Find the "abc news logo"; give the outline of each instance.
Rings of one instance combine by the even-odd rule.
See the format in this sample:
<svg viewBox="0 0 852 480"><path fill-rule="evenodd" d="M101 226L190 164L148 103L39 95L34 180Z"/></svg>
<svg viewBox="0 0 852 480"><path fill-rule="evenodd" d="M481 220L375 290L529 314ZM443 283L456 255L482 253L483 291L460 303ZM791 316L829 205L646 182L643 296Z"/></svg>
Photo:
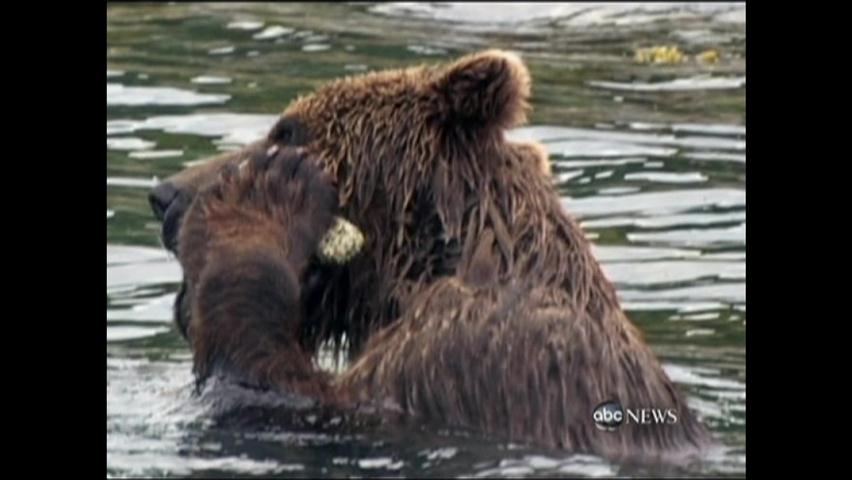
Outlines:
<svg viewBox="0 0 852 480"><path fill-rule="evenodd" d="M607 401L596 407L593 413L593 419L597 428L607 431L614 431L623 424L652 425L677 424L678 418L676 410L672 409L646 408L623 408L618 401Z"/></svg>

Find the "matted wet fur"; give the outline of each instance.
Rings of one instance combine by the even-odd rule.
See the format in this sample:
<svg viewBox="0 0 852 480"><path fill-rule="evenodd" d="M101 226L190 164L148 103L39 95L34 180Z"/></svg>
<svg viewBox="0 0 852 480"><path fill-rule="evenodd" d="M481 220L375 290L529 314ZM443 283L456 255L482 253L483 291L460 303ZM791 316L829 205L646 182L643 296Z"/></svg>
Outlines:
<svg viewBox="0 0 852 480"><path fill-rule="evenodd" d="M200 191L185 215L179 239L179 260L184 272L184 296L192 312L185 333L192 347L194 371L199 386L212 376L235 380L252 388L295 392L320 399L327 390L327 375L314 368L311 349L301 342L300 330L305 322L305 305L313 279L312 257L324 233L332 226L337 206L336 192L326 174L299 152L289 150L272 155L258 153L241 166L223 169L218 181Z"/></svg>
<svg viewBox="0 0 852 480"><path fill-rule="evenodd" d="M292 103L262 145L303 146L336 181L342 215L360 228L367 238L366 250L321 291L325 301L314 314L312 346L322 339L347 340L355 362L334 384L335 398L358 400L373 397L390 399L409 415L484 431L537 444L621 458L651 458L697 450L710 439L620 306L614 288L602 272L578 223L566 212L548 174L546 151L536 144L508 142L504 131L524 121L530 89L529 73L518 57L504 52L490 51L467 56L449 65L379 72L335 81ZM613 433L597 429L591 416L594 407L610 399L629 407L673 408L679 415L676 425L625 426ZM169 181L190 189L206 176L186 171Z"/></svg>

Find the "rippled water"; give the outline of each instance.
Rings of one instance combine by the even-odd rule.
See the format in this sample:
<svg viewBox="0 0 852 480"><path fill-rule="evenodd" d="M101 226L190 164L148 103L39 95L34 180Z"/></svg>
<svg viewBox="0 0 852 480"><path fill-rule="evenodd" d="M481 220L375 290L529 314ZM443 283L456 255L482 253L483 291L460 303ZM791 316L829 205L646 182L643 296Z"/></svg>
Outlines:
<svg viewBox="0 0 852 480"><path fill-rule="evenodd" d="M111 475L259 475L412 476L629 475L655 472L584 455L569 455L446 432L412 431L343 436L303 432L245 432L212 427L191 391L190 353L171 324L171 307L181 275L177 262L158 245L158 224L148 210L145 194L155 182L210 154L242 145L263 135L289 100L330 78L377 69L448 59L479 48L496 47L521 51L534 79L531 124L510 133L512 137L544 141L552 155L554 175L567 209L580 218L608 275L617 285L623 304L696 409L726 448L705 461L673 474L744 474L745 461L745 11L742 5L468 4L391 4L107 5L107 472ZM639 65L633 61L634 48L676 44L690 59L678 65ZM691 60L696 53L713 48L720 53L720 62L710 65Z"/></svg>

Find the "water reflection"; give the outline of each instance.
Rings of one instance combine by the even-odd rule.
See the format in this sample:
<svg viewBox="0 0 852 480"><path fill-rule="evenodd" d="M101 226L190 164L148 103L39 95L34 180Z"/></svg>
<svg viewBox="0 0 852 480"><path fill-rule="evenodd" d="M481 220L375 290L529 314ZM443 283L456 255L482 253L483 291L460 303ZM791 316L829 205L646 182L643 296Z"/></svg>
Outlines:
<svg viewBox="0 0 852 480"><path fill-rule="evenodd" d="M109 5L107 64L107 467L109 475L494 476L546 475L595 476L662 473L685 474L744 473L745 454L745 119L744 6L731 4L652 5L562 4L388 4L370 5L336 4L239 4ZM534 78L532 124L508 133L510 138L542 140L552 155L553 177L567 209L579 218L608 277L615 283L624 306L662 360L667 373L688 393L689 401L725 445L702 463L672 472L651 472L589 456L544 451L472 437L464 432L393 432L348 436L286 431L240 431L215 428L192 393L191 361L186 346L171 325L171 306L182 274L175 260L158 246L157 225L147 208L147 189L166 176L211 154L243 145L264 135L288 101L327 79L360 72L440 60L486 46L520 50L528 62ZM692 56L708 47L721 51L720 62L710 66L692 62L668 66L634 64L633 48L674 42ZM323 365L333 365L335 358L324 350Z"/></svg>

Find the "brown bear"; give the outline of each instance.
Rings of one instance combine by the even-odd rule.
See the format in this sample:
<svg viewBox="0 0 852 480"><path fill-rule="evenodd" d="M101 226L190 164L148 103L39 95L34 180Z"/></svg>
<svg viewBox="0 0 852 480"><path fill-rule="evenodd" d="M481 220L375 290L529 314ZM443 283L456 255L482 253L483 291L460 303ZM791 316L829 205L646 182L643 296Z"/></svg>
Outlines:
<svg viewBox="0 0 852 480"><path fill-rule="evenodd" d="M301 146L331 175L337 187L341 214L366 234L365 251L350 262L344 273L318 287L322 294L310 306L308 346L328 338L347 341L354 364L332 384L335 398L358 402L379 398L412 417L483 431L537 444L621 458L648 458L693 451L708 443L708 435L620 307L614 287L603 274L579 225L565 211L548 175L547 155L539 145L508 142L504 131L525 121L530 87L529 72L516 55L489 50L465 57L449 65L379 72L335 81L290 104L267 137L246 149ZM217 167L239 161L245 153L234 153L170 179L152 194L152 204L168 218L174 205L178 216L184 198L211 179ZM625 407L671 409L678 421L672 424L640 425L628 422L615 432L599 429L592 416L596 406L613 399Z"/></svg>

